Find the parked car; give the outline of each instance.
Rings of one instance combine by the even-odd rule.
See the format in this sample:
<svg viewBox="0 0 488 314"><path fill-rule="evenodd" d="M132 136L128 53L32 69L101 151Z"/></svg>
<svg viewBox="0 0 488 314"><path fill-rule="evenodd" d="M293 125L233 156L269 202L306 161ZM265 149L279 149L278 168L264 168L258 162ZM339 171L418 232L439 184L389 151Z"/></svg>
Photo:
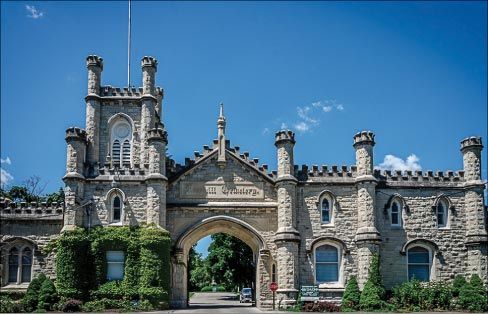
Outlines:
<svg viewBox="0 0 488 314"><path fill-rule="evenodd" d="M252 302L252 288L243 288L240 293L240 303Z"/></svg>

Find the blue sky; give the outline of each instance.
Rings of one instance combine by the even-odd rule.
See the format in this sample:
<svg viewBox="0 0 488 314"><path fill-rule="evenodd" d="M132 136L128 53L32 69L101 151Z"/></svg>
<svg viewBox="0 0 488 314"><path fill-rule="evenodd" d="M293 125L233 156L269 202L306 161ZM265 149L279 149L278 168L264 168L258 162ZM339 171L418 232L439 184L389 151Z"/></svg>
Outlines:
<svg viewBox="0 0 488 314"><path fill-rule="evenodd" d="M383 167L430 170L459 170L463 166L458 142L469 135L487 135L487 2L133 2L132 84L139 86L141 81L140 58L150 54L159 60L157 83L165 89L164 119L169 135L169 152L179 163L216 137L216 122L219 102L224 102L227 119L227 135L231 142L275 169L274 132L283 125L296 131L296 164L354 164L352 136L364 128L376 133L375 164L379 165L390 155ZM84 126L86 79L85 56L96 53L104 58L103 85L126 86L127 2L9 2L1 1L1 136L2 180L10 185L20 183L33 174L39 175L47 184L46 192L56 191L61 185L65 167L64 130L70 126ZM486 179L486 148L483 163L483 178Z"/></svg>

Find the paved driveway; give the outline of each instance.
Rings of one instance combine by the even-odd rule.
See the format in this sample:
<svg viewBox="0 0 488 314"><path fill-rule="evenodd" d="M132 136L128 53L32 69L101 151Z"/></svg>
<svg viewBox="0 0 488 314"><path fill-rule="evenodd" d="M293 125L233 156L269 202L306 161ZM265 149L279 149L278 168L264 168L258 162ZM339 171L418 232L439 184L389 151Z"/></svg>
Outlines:
<svg viewBox="0 0 488 314"><path fill-rule="evenodd" d="M250 303L239 303L239 299L232 293L217 292L213 293L195 293L190 300L190 308L178 310L171 311L179 314L188 313L258 313L262 312L255 307L252 307Z"/></svg>

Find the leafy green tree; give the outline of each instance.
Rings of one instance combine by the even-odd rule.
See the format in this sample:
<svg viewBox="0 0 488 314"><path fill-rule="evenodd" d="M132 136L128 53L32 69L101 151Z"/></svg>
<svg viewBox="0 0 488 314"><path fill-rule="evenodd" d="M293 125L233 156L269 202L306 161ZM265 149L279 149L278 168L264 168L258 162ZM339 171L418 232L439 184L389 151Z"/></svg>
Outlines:
<svg viewBox="0 0 488 314"><path fill-rule="evenodd" d="M359 305L361 294L356 277L357 276L352 276L348 281L346 286L345 291L343 296L341 309L344 311L354 311L359 309Z"/></svg>
<svg viewBox="0 0 488 314"><path fill-rule="evenodd" d="M212 242L209 247L209 253L207 260L212 278L217 284L222 285L229 291L233 290L237 287L251 287L254 280L255 268L252 250L242 241L232 236L221 233L212 235Z"/></svg>
<svg viewBox="0 0 488 314"><path fill-rule="evenodd" d="M488 311L488 292L480 278L477 274L473 274L471 278L470 282L462 287L459 294L459 302L463 309L479 312Z"/></svg>
<svg viewBox="0 0 488 314"><path fill-rule="evenodd" d="M194 247L191 247L189 254L189 266L188 270L190 275L189 282L189 291L200 291L203 287L211 285L211 277L210 272L207 261L203 258L201 254L195 251Z"/></svg>
<svg viewBox="0 0 488 314"><path fill-rule="evenodd" d="M453 290L452 288L453 295L454 297L458 297L461 289L467 284L467 282L464 276L460 275L458 275L454 278L453 285Z"/></svg>
<svg viewBox="0 0 488 314"><path fill-rule="evenodd" d="M384 296L385 298L386 291L382 283L380 268L379 255L375 253L373 255L369 271L368 279L361 294L360 301L360 306L361 310L371 311L372 310L378 310L382 309L385 305Z"/></svg>

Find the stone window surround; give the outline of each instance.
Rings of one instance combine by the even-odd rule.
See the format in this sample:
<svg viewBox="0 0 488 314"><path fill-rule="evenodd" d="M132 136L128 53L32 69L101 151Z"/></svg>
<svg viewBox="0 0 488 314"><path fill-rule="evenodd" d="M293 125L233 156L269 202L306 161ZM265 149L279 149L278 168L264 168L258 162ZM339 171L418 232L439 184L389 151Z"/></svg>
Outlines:
<svg viewBox="0 0 488 314"><path fill-rule="evenodd" d="M407 282L409 279L408 273L410 264L408 260L408 251L413 248L418 247L420 247L426 249L429 253L429 281L431 281L435 279L435 265L433 257L435 256L433 248L426 244L422 243L412 243L406 247L406 260L407 264L406 273Z"/></svg>
<svg viewBox="0 0 488 314"><path fill-rule="evenodd" d="M113 159L112 153L114 142L118 140L120 148L119 155L120 153L119 162L120 162L119 166L123 166L123 158L124 144L128 139L130 150L130 159L129 157L130 164L132 164L133 156L133 142L134 136L133 136L135 128L134 127L134 123L131 118L126 114L122 113L118 113L109 118L108 122L109 130L109 137L110 139L108 145L109 149L107 153L111 156L112 163L114 158ZM129 131L127 135L123 137L114 136L114 129L119 125L124 125L122 124L128 125Z"/></svg>
<svg viewBox="0 0 488 314"><path fill-rule="evenodd" d="M35 246L30 243L26 240L20 239L16 239L2 250L6 259L5 269L2 274L5 281L2 283L6 285L1 288L19 288L28 286L29 282L22 282L22 258L24 250L28 247L31 251L31 269L30 280L32 280L32 276L34 267L34 260L36 249L35 251ZM9 282L9 263L10 251L14 248L18 248L18 263L17 278L17 282Z"/></svg>
<svg viewBox="0 0 488 314"><path fill-rule="evenodd" d="M112 188L112 189L108 191L106 198L106 205L108 209L108 224L111 226L121 226L123 225L124 217L124 210L126 199L125 193L120 189L118 188ZM120 211L120 220L114 221L113 216L114 212L113 211L113 205L114 199L118 196L119 197L121 202L120 203L121 206Z"/></svg>
<svg viewBox="0 0 488 314"><path fill-rule="evenodd" d="M320 289L329 289L327 288L336 289L344 289L344 260L343 256L346 251L343 246L341 242L335 241L331 239L325 239L315 242L313 245L312 254L313 276L314 280L314 284L318 285ZM338 251L338 281L329 283L317 283L316 278L316 267L315 260L316 248L323 246L324 245L329 245L335 247Z"/></svg>
<svg viewBox="0 0 488 314"><path fill-rule="evenodd" d="M317 204L317 208L320 214L320 218L321 226L324 227L334 227L335 218L336 212L339 206L338 207L338 202L336 197L331 191L327 190L323 190L319 195ZM324 199L327 199L329 203L329 222L327 223L322 221L322 203Z"/></svg>
<svg viewBox="0 0 488 314"><path fill-rule="evenodd" d="M402 202L399 201L398 198L395 197L391 202L390 211L389 209L390 217L390 225L392 229L401 229L403 226L404 219L403 218L403 209ZM398 214L398 224L394 224L392 219L393 207L395 205L397 206Z"/></svg>
<svg viewBox="0 0 488 314"><path fill-rule="evenodd" d="M448 200L446 200L446 197L441 197L437 199L435 206L435 217L436 225L438 229L449 229L450 227L450 217L449 210L447 210L451 207ZM444 224L438 224L438 219L439 209L442 208L444 220Z"/></svg>

